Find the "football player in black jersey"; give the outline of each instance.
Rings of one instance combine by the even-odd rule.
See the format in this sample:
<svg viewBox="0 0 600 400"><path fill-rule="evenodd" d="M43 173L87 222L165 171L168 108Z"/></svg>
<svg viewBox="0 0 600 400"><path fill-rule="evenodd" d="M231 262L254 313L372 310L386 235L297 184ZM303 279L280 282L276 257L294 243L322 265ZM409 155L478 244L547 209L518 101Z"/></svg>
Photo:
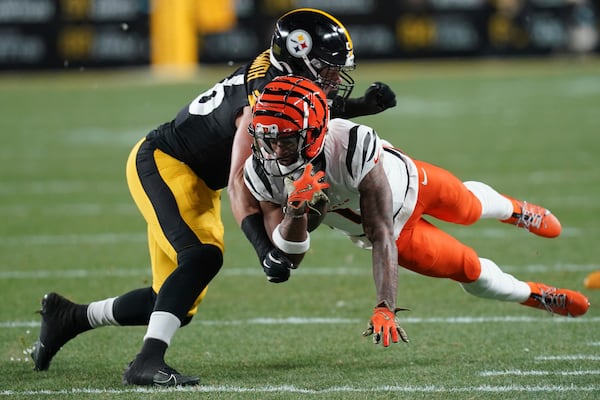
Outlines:
<svg viewBox="0 0 600 400"><path fill-rule="evenodd" d="M273 247L263 225L259 207L244 185L242 175L244 161L251 153L251 138L246 131L251 119L251 107L266 84L275 77L292 73L305 76L319 84L328 94L332 115L348 118L376 113L396 105L395 94L386 84L373 83L361 98L349 99L353 83L347 72L355 67L352 41L345 27L330 14L315 9L298 9L285 14L277 21L270 48L198 96L181 110L174 119L153 130L135 145L128 159L126 169L128 185L132 196L148 225L148 239L152 270L152 285L131 291L120 296L84 304L75 304L56 293L48 293L42 298L40 335L31 354L37 371L47 370L52 359L64 344L80 333L101 326L148 325L141 350L125 371L122 380L124 384L170 386L199 384L199 377L182 375L164 362L164 355L176 330L190 322L206 293L208 284L220 270L223 261L224 231L221 219L220 192L228 185L234 216L255 248L262 264Z"/></svg>

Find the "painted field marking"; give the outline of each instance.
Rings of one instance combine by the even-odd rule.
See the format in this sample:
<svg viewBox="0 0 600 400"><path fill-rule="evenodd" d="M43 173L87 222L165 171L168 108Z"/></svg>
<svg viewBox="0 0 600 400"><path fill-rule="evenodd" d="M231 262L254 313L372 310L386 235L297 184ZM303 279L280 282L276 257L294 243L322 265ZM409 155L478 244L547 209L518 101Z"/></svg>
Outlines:
<svg viewBox="0 0 600 400"><path fill-rule="evenodd" d="M38 234L10 236L4 236L0 237L0 247L16 247L37 246L60 245L103 244L141 243L145 242L147 238L146 233L140 232L108 232L106 233L81 233L59 234ZM469 232L459 232L454 235L458 238L484 237L491 238L506 238L514 236L514 231L507 231L504 229L473 229ZM324 233L317 230L314 233L315 238L320 238L330 240L342 240L350 242L344 235L333 232ZM582 231L574 228L564 228L560 237L576 237L581 236Z"/></svg>
<svg viewBox="0 0 600 400"><path fill-rule="evenodd" d="M50 265L48 269L26 271L16 268L10 268L0 272L0 279L80 279L94 277L110 277L117 276L122 277L129 276L150 275L150 267L142 268L118 268L108 267L104 269L91 269L79 268L54 270ZM328 267L316 266L307 263L293 273L305 276L372 276L371 267L349 267L340 265ZM559 264L551 266L536 265L514 266L501 266L505 272L585 272L600 270L600 265L592 264ZM257 265L250 265L246 267L224 266L218 275L223 276L261 276L265 273ZM400 269L400 273L415 274L409 270Z"/></svg>
<svg viewBox="0 0 600 400"><path fill-rule="evenodd" d="M483 371L478 374L481 376L489 377L496 376L547 376L551 375L566 376L595 375L600 375L600 370L585 370L563 371L532 370L527 371L515 369L516 370L492 371Z"/></svg>
<svg viewBox="0 0 600 400"><path fill-rule="evenodd" d="M536 356L534 361L578 361L582 360L593 361L600 361L600 355L593 355L577 354L575 355L567 355L545 356Z"/></svg>
<svg viewBox="0 0 600 400"><path fill-rule="evenodd" d="M140 393L168 393L185 392L214 393L284 393L317 394L340 393L470 393L552 393L595 392L600 390L600 386L592 385L581 386L573 385L537 385L533 386L521 385L512 385L498 386L484 385L469 387L449 387L432 385L420 386L388 386L366 387L336 386L317 389L304 388L291 385L253 387L231 386L226 385L220 386L200 386L182 387L167 389L142 387L129 389L110 389L76 388L60 390L37 390L18 391L8 390L0 391L0 396L29 396L34 397L51 395L96 394L102 395L109 394Z"/></svg>
<svg viewBox="0 0 600 400"><path fill-rule="evenodd" d="M563 323L573 324L600 323L600 317L589 317L575 319L571 318L553 317L549 315L544 317L526 317L508 316L486 317L470 317L466 316L450 317L410 318L404 318L402 321L408 324L467 324L500 323ZM236 326L241 325L317 325L322 324L327 325L350 324L355 324L365 322L361 319L347 318L307 317L267 318L252 318L241 320L195 320L190 323L209 326L220 325ZM0 328L6 329L11 328L35 328L40 326L40 321L1 321Z"/></svg>

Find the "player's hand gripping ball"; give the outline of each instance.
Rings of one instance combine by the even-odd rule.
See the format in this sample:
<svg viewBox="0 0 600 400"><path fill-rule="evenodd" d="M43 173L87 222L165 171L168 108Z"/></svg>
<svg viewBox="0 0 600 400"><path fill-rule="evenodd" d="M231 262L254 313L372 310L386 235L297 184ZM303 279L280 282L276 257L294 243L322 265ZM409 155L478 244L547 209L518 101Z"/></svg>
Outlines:
<svg viewBox="0 0 600 400"><path fill-rule="evenodd" d="M322 191L330 186L325 180L325 172L319 171L313 174L313 165L309 163L305 168L304 172L297 180L293 181L287 177L285 181L286 190L288 193L288 202L287 206L292 208L294 213L307 213L308 221L307 229L310 233L319 226L325 217L329 203L329 197Z"/></svg>
<svg viewBox="0 0 600 400"><path fill-rule="evenodd" d="M288 177L285 178L285 185L288 195L287 206L305 212L307 207L310 208L322 200L329 200L323 189L329 188L329 184L325 181L325 172L319 171L313 174L313 165L308 162L302 174L298 179L294 180Z"/></svg>

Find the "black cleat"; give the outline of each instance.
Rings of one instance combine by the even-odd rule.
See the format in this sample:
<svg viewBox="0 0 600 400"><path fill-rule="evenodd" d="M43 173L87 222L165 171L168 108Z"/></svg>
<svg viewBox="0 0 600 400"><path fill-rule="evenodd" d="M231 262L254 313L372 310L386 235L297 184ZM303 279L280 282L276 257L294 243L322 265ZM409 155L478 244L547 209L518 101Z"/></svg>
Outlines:
<svg viewBox="0 0 600 400"><path fill-rule="evenodd" d="M64 344L86 329L81 329L81 323L77 323L77 315L83 305L78 305L70 301L56 293L50 293L43 296L41 303L42 308L39 312L42 317L40 333L39 337L35 343L31 356L35 364L34 369L38 371L43 371L49 368L51 360Z"/></svg>
<svg viewBox="0 0 600 400"><path fill-rule="evenodd" d="M137 359L130 363L124 373L122 381L123 385L133 385L170 387L179 386L197 385L201 382L199 377L182 375L177 371L164 363L158 366L152 367L144 365L139 366L140 362L135 363Z"/></svg>

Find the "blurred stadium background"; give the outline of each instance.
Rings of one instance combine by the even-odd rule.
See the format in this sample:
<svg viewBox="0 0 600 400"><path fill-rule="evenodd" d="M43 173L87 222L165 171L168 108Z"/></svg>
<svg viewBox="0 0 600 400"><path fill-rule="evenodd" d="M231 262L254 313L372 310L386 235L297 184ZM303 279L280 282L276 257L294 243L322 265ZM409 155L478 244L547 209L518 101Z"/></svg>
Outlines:
<svg viewBox="0 0 600 400"><path fill-rule="evenodd" d="M206 398L355 400L400 398L415 399L600 399L600 290L586 290L582 281L589 272L599 269L600 146L598 118L600 106L600 64L598 38L598 1L535 0L328 0L0 0L0 294L0 398L53 399L191 399L195 394L123 388L120 373L137 350L145 331L143 327L95 329L66 345L47 373L34 373L28 351L39 332L39 300L44 293L53 289L80 303L107 297L148 285L150 274L144 222L130 198L124 176L125 161L133 144L158 124L171 119L182 106L268 46L274 20L289 9L306 6L325 9L340 19L353 35L357 60L355 97L376 79L388 83L398 94L398 107L360 120L415 157L435 162L464 179L481 180L509 193L548 206L561 220L565 232L556 240L547 241L491 220L467 228L437 224L523 280L537 280L583 291L593 304L586 316L575 319L558 318L526 307L474 298L452 283L400 270L399 305L413 310L401 316L412 343L383 350L360 335L374 300L369 255L325 227L314 232L311 252L289 282L278 286L267 282L252 249L233 220L225 191L222 211L226 232L225 267L213 282L198 317L177 335L168 357L175 368L202 376L200 391ZM175 71L164 79L154 71Z"/></svg>
<svg viewBox="0 0 600 400"><path fill-rule="evenodd" d="M344 23L351 33L359 62L372 59L401 59L443 57L503 57L541 55L545 56L598 53L599 0L350 0L336 1L314 0L0 0L0 70L97 68L154 65L158 66L175 65L184 69L203 63L222 63L246 61L265 48L269 41L274 20L286 11L300 7L316 7L330 12Z"/></svg>

